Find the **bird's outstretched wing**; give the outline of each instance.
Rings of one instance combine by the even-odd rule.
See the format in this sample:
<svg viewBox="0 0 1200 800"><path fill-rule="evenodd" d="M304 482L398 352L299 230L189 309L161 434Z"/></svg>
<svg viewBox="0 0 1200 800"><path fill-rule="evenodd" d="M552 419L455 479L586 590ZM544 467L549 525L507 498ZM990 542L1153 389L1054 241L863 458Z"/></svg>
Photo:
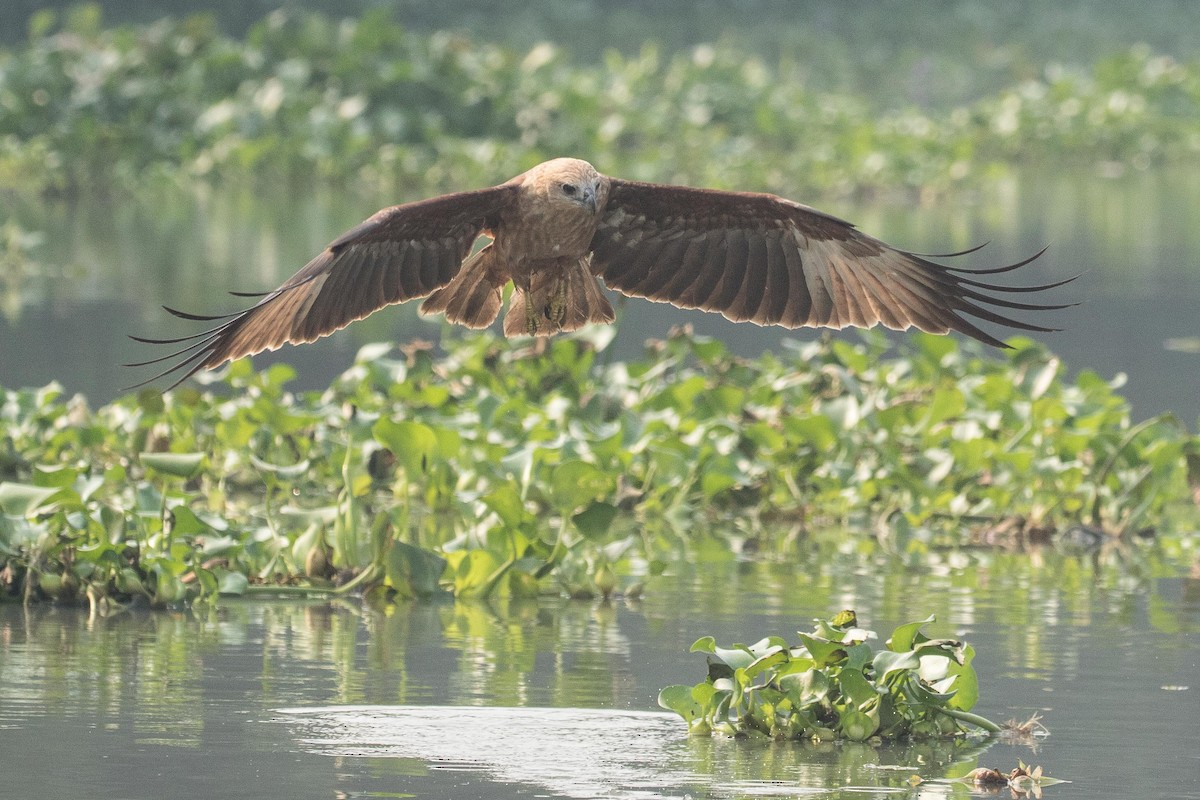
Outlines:
<svg viewBox="0 0 1200 800"><path fill-rule="evenodd" d="M879 323L898 331L913 327L933 334L955 330L998 348L1006 345L968 320L964 314L1004 326L1031 331L1056 330L1014 319L993 309L1048 310L1067 306L1018 302L997 294L1039 292L1072 281L1013 288L970 277L1012 271L1039 257L1040 252L1022 262L993 269L969 270L941 265L929 257L898 250L857 230L852 224L803 205L773 195L716 191L612 179L606 210L592 241L592 271L620 293L684 307L719 312L731 320L789 327L871 327Z"/></svg>
<svg viewBox="0 0 1200 800"><path fill-rule="evenodd" d="M428 295L453 279L480 233L493 226L495 216L519 189L513 182L490 188L453 194L383 209L337 239L279 288L261 295L238 294L262 298L250 308L232 314L207 316L166 308L169 312L184 319L215 323L214 327L193 335L170 339L131 338L153 344L187 344L166 356L125 366L139 366L175 360L170 367L142 383L149 383L167 374L180 373L173 387L198 371L265 350L274 350L286 343L309 342L333 332L388 305Z"/></svg>

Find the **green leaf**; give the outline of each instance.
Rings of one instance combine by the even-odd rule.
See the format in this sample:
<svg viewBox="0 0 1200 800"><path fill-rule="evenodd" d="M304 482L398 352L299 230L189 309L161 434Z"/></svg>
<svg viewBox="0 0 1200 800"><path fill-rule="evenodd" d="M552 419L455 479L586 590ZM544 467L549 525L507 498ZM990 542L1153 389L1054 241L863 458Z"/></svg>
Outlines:
<svg viewBox="0 0 1200 800"><path fill-rule="evenodd" d="M846 652L842 644L838 642L832 642L816 638L804 633L797 634L817 667L824 667L842 660L846 656Z"/></svg>
<svg viewBox="0 0 1200 800"><path fill-rule="evenodd" d="M388 551L385 566L387 583L403 596L424 598L431 597L439 591L439 582L446 566L446 560L431 552L397 541L393 541ZM474 580L476 576L466 576Z"/></svg>
<svg viewBox="0 0 1200 800"><path fill-rule="evenodd" d="M964 711L970 711L975 705L979 698L979 692L978 677L971 663L974 657L974 648L966 644L963 649L963 658L961 664L957 663L950 665L949 673L957 677L954 684L955 692L954 697L948 702L951 707Z"/></svg>
<svg viewBox="0 0 1200 800"><path fill-rule="evenodd" d="M172 533L176 535L187 536L193 535L209 529L208 525L204 522L187 506L178 505L171 509L172 527Z"/></svg>
<svg viewBox="0 0 1200 800"><path fill-rule="evenodd" d="M427 471L431 462L439 453L439 442L437 434L430 426L421 423L409 421L397 421L382 416L372 427L372 435L378 443L389 450L410 476L417 475Z"/></svg>
<svg viewBox="0 0 1200 800"><path fill-rule="evenodd" d="M593 501L582 511L572 517L575 526L585 537L595 540L602 539L608 531L618 512L616 507L608 503L597 501Z"/></svg>
<svg viewBox="0 0 1200 800"><path fill-rule="evenodd" d="M838 436L836 428L832 420L826 416L818 415L810 416L788 416L784 421L784 429L793 439L797 439L809 445L815 450L821 452L830 450L838 443Z"/></svg>
<svg viewBox="0 0 1200 800"><path fill-rule="evenodd" d="M307 473L311 467L311 460L305 459L290 465L278 465L264 461L251 454L249 459L255 468L273 475L281 479L288 480L300 477Z"/></svg>
<svg viewBox="0 0 1200 800"><path fill-rule="evenodd" d="M573 510L600 497L611 495L615 489L615 478L591 464L577 460L570 460L562 463L553 468L550 480L551 497L556 507L566 510Z"/></svg>
<svg viewBox="0 0 1200 800"><path fill-rule="evenodd" d="M50 506L49 500L62 491L56 487L43 487L11 482L0 482L0 508L4 513L16 516L28 516L39 510L48 510Z"/></svg>
<svg viewBox="0 0 1200 800"><path fill-rule="evenodd" d="M156 452L144 452L139 455L139 460L142 465L163 474L185 479L193 477L199 470L206 454L200 452L182 453Z"/></svg>
<svg viewBox="0 0 1200 800"><path fill-rule="evenodd" d="M692 645L689 652L701 652L711 654L716 654L716 645L714 637L710 636L705 636L696 640Z"/></svg>
<svg viewBox="0 0 1200 800"><path fill-rule="evenodd" d="M786 650L777 650L767 655L765 655L752 662L745 670L748 679L752 680L764 671L785 663L789 660L790 656Z"/></svg>
<svg viewBox="0 0 1200 800"><path fill-rule="evenodd" d="M860 707L878 697L878 693L874 687L858 669L843 668L838 674L836 679L844 696L848 698L856 706Z"/></svg>
<svg viewBox="0 0 1200 800"><path fill-rule="evenodd" d="M806 671L789 675L785 679L780 681L782 687L785 688L797 707L804 707L814 702L818 702L827 696L832 688L832 684L827 674L819 669L813 668Z"/></svg>
<svg viewBox="0 0 1200 800"><path fill-rule="evenodd" d="M883 650L876 653L872 663L875 671L876 681L883 684L889 676L895 672L918 669L921 661L913 651L897 652L889 650Z"/></svg>
<svg viewBox="0 0 1200 800"><path fill-rule="evenodd" d="M844 666L851 669L860 670L867 665L871 661L873 654L872 647L864 642L861 642L845 648L846 652L846 661Z"/></svg>
<svg viewBox="0 0 1200 800"><path fill-rule="evenodd" d="M66 488L74 484L79 474L79 470L68 467L57 466L39 466L33 473L32 477L35 485L42 487Z"/></svg>
<svg viewBox="0 0 1200 800"><path fill-rule="evenodd" d="M878 728L878 721L870 715L859 710L851 710L842 715L840 728L846 738L856 741L864 741L872 736Z"/></svg>
<svg viewBox="0 0 1200 800"><path fill-rule="evenodd" d="M893 632L887 643L888 648L896 652L902 652L912 650L917 636L922 627L935 621L935 616L931 615L922 621L909 623L897 627Z"/></svg>
<svg viewBox="0 0 1200 800"><path fill-rule="evenodd" d="M518 528L531 516L526 510L518 489L515 484L509 482L500 485L481 499L484 505L497 514L503 524L509 528Z"/></svg>
<svg viewBox="0 0 1200 800"><path fill-rule="evenodd" d="M852 610L843 610L834 615L829 621L830 625L835 628L845 629L857 627L857 618L856 613Z"/></svg>
<svg viewBox="0 0 1200 800"><path fill-rule="evenodd" d="M501 563L494 553L487 550L468 550L455 554L460 556L453 572L453 581L456 594L461 596L478 595L490 585L491 580Z"/></svg>
<svg viewBox="0 0 1200 800"><path fill-rule="evenodd" d="M695 720L701 717L704 709L702 705L693 695L693 687L682 685L672 685L661 690L658 697L658 703L660 707L673 711L681 716L691 727Z"/></svg>
<svg viewBox="0 0 1200 800"><path fill-rule="evenodd" d="M750 666L758 658L749 649L744 646L734 645L734 647L729 649L718 647L714 647L714 654L723 661L726 665L735 670L744 669Z"/></svg>
<svg viewBox="0 0 1200 800"><path fill-rule="evenodd" d="M217 577L217 590L219 594L226 595L241 595L245 593L249 585L247 577L242 573L224 569L217 569L213 571Z"/></svg>

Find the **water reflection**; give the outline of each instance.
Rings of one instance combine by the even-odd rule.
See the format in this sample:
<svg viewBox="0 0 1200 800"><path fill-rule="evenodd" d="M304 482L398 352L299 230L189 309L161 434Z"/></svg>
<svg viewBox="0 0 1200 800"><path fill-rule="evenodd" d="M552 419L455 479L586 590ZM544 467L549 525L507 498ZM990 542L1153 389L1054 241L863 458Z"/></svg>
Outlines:
<svg viewBox="0 0 1200 800"><path fill-rule="evenodd" d="M373 610L356 603L233 603L187 613L122 613L104 619L66 608L0 606L0 750L5 762L29 765L4 779L11 796L317 795L407 792L432 797L598 796L599 790L719 797L894 791L914 796L944 796L962 787L904 784L910 774L951 778L979 765L1009 768L1019 759L1046 764L1055 775L1077 781L1047 796L1200 796L1200 773L1189 737L1200 679L1200 589L1187 571L1195 553L1147 548L1131 557L957 551L921 554L918 567L862 541L799 543L787 551L751 561L719 557L714 546L655 582L642 603L521 602L420 604ZM693 640L708 633L727 643L771 633L787 634L843 606L856 608L862 621L885 635L894 625L935 613L931 634L963 636L977 646L983 715L1000 720L1042 712L1053 733L1036 754L1023 745L996 743L983 754L913 745L882 750L689 740L673 719L652 713L659 688L703 676L703 659L686 652Z"/></svg>

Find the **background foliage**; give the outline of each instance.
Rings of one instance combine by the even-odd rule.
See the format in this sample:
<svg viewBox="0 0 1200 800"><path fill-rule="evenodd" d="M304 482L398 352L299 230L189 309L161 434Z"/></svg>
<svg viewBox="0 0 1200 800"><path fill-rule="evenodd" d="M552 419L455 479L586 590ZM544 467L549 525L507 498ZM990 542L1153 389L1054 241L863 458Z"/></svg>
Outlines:
<svg viewBox="0 0 1200 800"><path fill-rule="evenodd" d="M418 33L399 24L383 9L341 20L304 12L274 12L236 39L221 32L213 17L201 15L132 27L104 28L99 6L80 6L59 16L47 11L31 16L29 41L0 54L0 177L9 185L70 193L97 181L130 186L155 173L175 178L320 177L395 188L402 196L501 180L551 156L583 153L604 169L632 177L788 192L844 192L899 188L928 193L1015 162L1108 163L1139 167L1200 152L1195 122L1200 110L1200 66L1140 46L1081 65L1026 63L1006 85L957 92L938 83L938 76L961 74L964 65L914 64L906 71L921 87L883 105L853 88L867 79L814 79L812 64L850 64L853 43L841 54L745 57L745 49L724 42L665 51L651 42L631 51L608 50L586 62L545 41L517 49L455 32ZM954 104L921 101L923 91L959 98Z"/></svg>

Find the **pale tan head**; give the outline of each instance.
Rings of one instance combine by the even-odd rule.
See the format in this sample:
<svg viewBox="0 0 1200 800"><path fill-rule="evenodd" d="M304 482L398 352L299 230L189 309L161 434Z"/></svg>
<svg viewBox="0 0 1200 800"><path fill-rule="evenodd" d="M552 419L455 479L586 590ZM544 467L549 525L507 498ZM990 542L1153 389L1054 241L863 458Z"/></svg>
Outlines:
<svg viewBox="0 0 1200 800"><path fill-rule="evenodd" d="M536 195L555 206L566 208L584 208L594 215L603 209L607 199L608 181L588 162L573 158L558 158L538 164L524 174L524 185L530 187Z"/></svg>

